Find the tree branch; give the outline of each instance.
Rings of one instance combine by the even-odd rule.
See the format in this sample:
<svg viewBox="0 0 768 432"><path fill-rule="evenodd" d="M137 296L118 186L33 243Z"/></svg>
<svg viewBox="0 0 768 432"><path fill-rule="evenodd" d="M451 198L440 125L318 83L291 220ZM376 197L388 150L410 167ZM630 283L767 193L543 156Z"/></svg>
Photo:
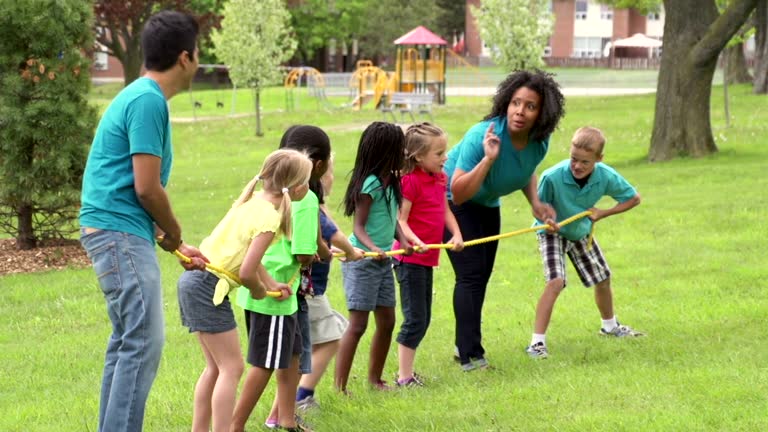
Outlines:
<svg viewBox="0 0 768 432"><path fill-rule="evenodd" d="M756 6L759 0L734 0L714 22L710 25L706 34L692 49L691 56L695 66L702 66L718 56L728 42L736 33L746 21L749 16Z"/></svg>

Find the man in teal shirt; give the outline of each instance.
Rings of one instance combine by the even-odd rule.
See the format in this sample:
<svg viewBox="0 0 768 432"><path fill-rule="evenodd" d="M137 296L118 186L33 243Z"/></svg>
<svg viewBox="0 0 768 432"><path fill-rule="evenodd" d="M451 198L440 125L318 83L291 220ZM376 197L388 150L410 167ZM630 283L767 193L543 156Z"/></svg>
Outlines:
<svg viewBox="0 0 768 432"><path fill-rule="evenodd" d="M84 173L80 214L81 242L92 262L105 298L112 329L107 347L101 389L98 431L142 431L145 404L157 371L164 342L163 302L159 266L154 246L156 236L162 249L170 252L177 250L194 259L184 267L188 269L204 269L206 260L199 250L182 242L181 228L172 211L165 190L172 163L171 131L167 100L189 87L198 67L197 39L198 25L192 17L178 12L164 11L153 16L145 23L141 41L147 73L121 91L107 108L97 128Z"/></svg>

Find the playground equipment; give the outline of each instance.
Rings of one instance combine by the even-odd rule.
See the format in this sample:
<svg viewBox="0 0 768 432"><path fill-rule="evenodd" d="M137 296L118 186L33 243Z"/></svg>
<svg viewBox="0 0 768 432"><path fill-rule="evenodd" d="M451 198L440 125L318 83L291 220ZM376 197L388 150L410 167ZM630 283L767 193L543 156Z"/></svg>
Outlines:
<svg viewBox="0 0 768 432"><path fill-rule="evenodd" d="M394 75L374 66L370 60L359 60L356 65L357 66L350 80L350 86L356 86L357 90L357 96L352 103L353 109L357 110L361 109L364 104L372 100L374 107L378 107L381 103L382 97L394 91L397 82Z"/></svg>
<svg viewBox="0 0 768 432"><path fill-rule="evenodd" d="M436 95L436 103L445 104L445 86L446 52L447 42L424 27L419 26L394 41L397 48L396 53L396 63L397 91L402 92L425 93L432 93Z"/></svg>

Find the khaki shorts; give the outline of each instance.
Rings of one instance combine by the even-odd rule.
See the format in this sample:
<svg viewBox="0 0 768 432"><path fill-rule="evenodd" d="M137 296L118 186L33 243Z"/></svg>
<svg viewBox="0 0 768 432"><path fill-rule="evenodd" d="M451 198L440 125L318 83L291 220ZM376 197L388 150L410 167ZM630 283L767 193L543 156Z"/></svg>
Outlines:
<svg viewBox="0 0 768 432"><path fill-rule="evenodd" d="M311 298L307 297L306 300L309 307L310 331L310 339L314 345L340 340L348 325L347 319L338 312L332 309L327 297L323 295L318 295Z"/></svg>

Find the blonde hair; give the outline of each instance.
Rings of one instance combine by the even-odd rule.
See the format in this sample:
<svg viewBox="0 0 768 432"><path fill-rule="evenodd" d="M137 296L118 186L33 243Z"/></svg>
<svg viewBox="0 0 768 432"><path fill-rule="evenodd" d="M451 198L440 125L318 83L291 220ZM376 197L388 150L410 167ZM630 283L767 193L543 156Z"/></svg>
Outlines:
<svg viewBox="0 0 768 432"><path fill-rule="evenodd" d="M601 130L590 126L587 126L577 129L572 138L572 147L592 152L597 156L602 156L604 147L606 140Z"/></svg>
<svg viewBox="0 0 768 432"><path fill-rule="evenodd" d="M444 130L428 122L414 124L407 128L405 135L405 149L404 162L402 174L407 174L412 172L418 164L417 157L423 155L429 151L432 141L436 138L445 136Z"/></svg>
<svg viewBox="0 0 768 432"><path fill-rule="evenodd" d="M282 199L278 209L281 216L279 231L283 233L290 239L291 235L291 199L289 190L294 187L307 184L311 175L313 163L305 153L289 149L280 149L269 154L265 160L260 173L247 184L233 206L238 206L250 200L253 195L257 182L263 181L263 191L276 195L281 195Z"/></svg>

